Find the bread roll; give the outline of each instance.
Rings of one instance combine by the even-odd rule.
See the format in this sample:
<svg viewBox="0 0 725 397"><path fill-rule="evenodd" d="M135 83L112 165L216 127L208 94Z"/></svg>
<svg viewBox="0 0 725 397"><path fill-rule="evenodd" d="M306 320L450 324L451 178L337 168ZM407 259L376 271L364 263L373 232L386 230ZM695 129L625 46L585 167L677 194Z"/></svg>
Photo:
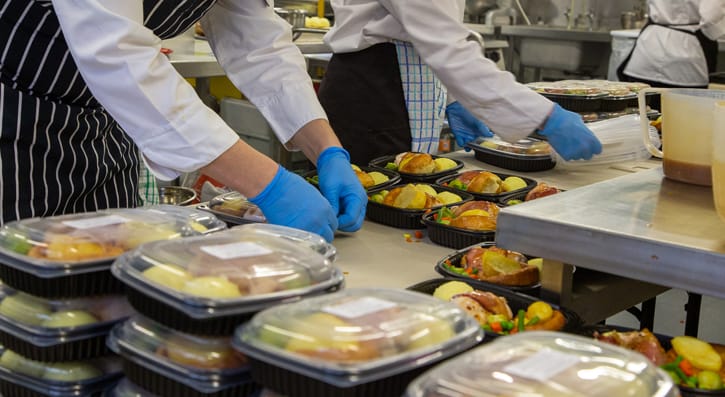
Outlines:
<svg viewBox="0 0 725 397"><path fill-rule="evenodd" d="M487 171L479 171L471 180L469 184L467 184L467 191L478 193L491 194L495 194L502 191L502 179L497 175Z"/></svg>
<svg viewBox="0 0 725 397"><path fill-rule="evenodd" d="M435 163L431 155L426 153L405 152L396 162L398 166L398 171L401 172L413 174L427 174L435 172Z"/></svg>

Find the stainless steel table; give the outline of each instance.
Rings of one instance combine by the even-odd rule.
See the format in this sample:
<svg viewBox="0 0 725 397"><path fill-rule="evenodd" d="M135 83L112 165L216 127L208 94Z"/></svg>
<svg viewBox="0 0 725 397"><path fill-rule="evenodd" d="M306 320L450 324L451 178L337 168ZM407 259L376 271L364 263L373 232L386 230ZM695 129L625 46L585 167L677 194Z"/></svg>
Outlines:
<svg viewBox="0 0 725 397"><path fill-rule="evenodd" d="M572 279L571 267L561 263L571 263L580 268L591 269L644 282L671 287L725 299L725 223L718 218L715 212L710 188L679 183L664 178L660 167L650 170L619 177L505 209L499 215L497 229L497 244L507 248L546 258L545 267L548 271L541 283L548 298L560 301L564 304L574 301L576 297L565 292Z"/></svg>

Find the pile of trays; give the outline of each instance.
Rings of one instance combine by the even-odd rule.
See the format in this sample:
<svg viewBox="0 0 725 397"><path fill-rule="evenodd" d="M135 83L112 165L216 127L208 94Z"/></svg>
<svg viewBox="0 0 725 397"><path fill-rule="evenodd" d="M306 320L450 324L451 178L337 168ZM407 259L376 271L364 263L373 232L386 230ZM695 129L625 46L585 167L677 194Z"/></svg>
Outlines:
<svg viewBox="0 0 725 397"><path fill-rule="evenodd" d="M116 382L122 375L119 361L106 346L106 337L113 327L134 313L122 292L122 286L112 275L110 270L113 260L123 253L149 241L203 234L225 228L225 224L202 212L171 206L158 206L137 209L120 209L44 218L33 218L7 223L0 231L0 273L4 283L0 288L0 391L4 396L96 396Z"/></svg>

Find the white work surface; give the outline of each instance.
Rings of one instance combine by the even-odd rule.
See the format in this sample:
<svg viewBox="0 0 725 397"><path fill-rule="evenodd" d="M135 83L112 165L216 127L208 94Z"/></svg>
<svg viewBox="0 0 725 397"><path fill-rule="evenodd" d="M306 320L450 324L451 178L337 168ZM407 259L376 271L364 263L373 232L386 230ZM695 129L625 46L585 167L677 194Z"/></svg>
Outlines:
<svg viewBox="0 0 725 397"><path fill-rule="evenodd" d="M346 274L347 287L380 287L403 288L431 278L440 277L434 270L437 261L455 250L434 244L426 236L426 231L422 230L424 238L419 241L415 238L413 230L398 229L366 221L361 230L355 233L337 235L333 243L338 249L338 265ZM613 165L589 166L564 171L556 168L542 172L524 173L498 168L476 160L473 152L458 151L447 156L464 161L465 169L484 169L529 177L540 182L545 182L566 190L656 167L660 165L659 161L651 160L639 162L630 162ZM405 233L411 234L413 242L406 242Z"/></svg>

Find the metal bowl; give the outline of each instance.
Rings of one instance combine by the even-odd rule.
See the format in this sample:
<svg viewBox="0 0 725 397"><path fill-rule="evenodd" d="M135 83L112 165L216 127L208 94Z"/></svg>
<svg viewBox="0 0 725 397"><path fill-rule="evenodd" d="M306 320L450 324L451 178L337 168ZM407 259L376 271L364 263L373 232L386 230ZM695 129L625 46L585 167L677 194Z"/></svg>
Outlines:
<svg viewBox="0 0 725 397"><path fill-rule="evenodd" d="M168 186L159 188L160 198L160 203L163 204L178 205L182 206L191 204L196 199L197 195L193 189L187 187L175 186Z"/></svg>

